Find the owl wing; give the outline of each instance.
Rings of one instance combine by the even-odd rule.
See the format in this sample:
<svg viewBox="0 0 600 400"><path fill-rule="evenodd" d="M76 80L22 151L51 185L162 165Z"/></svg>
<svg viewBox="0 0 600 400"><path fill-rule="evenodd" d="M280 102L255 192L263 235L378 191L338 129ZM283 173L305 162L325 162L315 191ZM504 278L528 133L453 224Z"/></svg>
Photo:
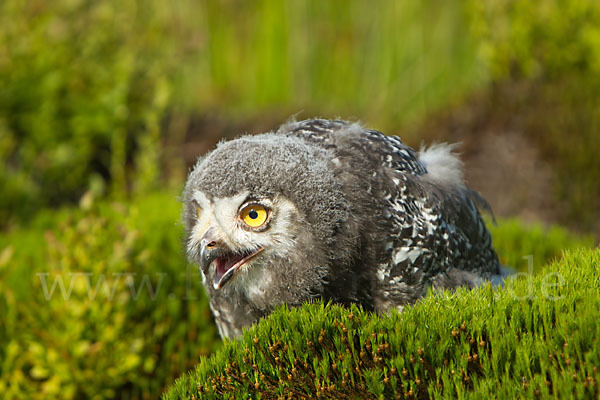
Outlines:
<svg viewBox="0 0 600 400"><path fill-rule="evenodd" d="M474 201L483 201L478 194L463 184L461 165L449 146L434 149L442 157L428 157L427 151L418 153L408 152L413 158L408 164L394 169L391 187L384 185L381 195L389 211L388 220L391 230L390 240L386 244L388 259L377 266L377 277L380 284L379 299L382 308L412 302L425 293L428 287L442 288L462 285L475 286L490 276L499 272L498 258L491 245L491 237ZM415 171L412 167L416 162L421 166L416 173L405 173L407 169ZM393 147L396 141L392 138L385 137L390 142Z"/></svg>
<svg viewBox="0 0 600 400"><path fill-rule="evenodd" d="M428 151L418 153L395 136L388 136L378 131L362 129L358 124L350 124L346 121L317 119L292 123L282 127L286 134L301 136L310 143L333 149L342 159L344 154L355 154L346 158L362 157L368 171L358 171L369 184L367 190L381 210L378 223L384 232L377 241L379 256L373 269L375 286L372 297L376 308L385 309L414 301L423 295L428 286L451 287L459 285L472 286L481 282L483 277L498 273L499 267L497 256L491 245L491 237L475 204L487 204L478 194L464 185L460 162L452 152L452 146L432 148ZM342 167L358 169L356 164L349 163Z"/></svg>

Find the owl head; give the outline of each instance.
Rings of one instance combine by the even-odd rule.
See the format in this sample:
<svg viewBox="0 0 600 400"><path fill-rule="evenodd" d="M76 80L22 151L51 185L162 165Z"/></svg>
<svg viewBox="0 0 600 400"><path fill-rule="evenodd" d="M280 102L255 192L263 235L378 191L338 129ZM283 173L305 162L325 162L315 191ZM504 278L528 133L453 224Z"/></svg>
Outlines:
<svg viewBox="0 0 600 400"><path fill-rule="evenodd" d="M184 210L183 217L186 228L186 249L189 260L200 267L204 283L211 296L237 296L241 294L252 298L253 303L268 306L273 302L299 303L320 294L324 281L329 278L331 261L340 258L340 240L349 245L348 240L339 239L351 211L343 194L341 185L332 168L332 155L325 149L310 145L298 138L274 133L248 136L219 144L216 149L199 159L189 176L183 195Z"/></svg>

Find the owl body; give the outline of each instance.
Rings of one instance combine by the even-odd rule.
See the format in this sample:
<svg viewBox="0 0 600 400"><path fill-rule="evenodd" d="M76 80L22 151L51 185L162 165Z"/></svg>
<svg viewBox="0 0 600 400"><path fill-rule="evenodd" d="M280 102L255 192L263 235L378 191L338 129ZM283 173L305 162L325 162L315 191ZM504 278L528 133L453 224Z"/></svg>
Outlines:
<svg viewBox="0 0 600 400"><path fill-rule="evenodd" d="M499 274L500 268L489 234L475 204L482 199L463 183L461 164L449 145L440 145L418 152L403 144L399 138L363 128L357 124L342 121L309 120L285 124L277 132L243 137L218 145L216 149L200 159L190 174L183 196L188 258L199 265L210 300L210 306L222 337L238 337L242 330L284 303L295 307L315 297L342 304L358 303L368 310L382 311L412 303L425 294L429 287L445 288L463 285L472 287Z"/></svg>

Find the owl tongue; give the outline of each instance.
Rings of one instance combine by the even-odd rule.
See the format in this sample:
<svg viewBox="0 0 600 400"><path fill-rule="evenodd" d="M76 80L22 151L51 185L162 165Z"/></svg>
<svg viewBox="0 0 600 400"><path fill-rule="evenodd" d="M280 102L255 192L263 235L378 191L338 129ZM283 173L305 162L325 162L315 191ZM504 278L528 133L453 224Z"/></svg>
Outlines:
<svg viewBox="0 0 600 400"><path fill-rule="evenodd" d="M234 275L237 270L257 254L263 250L262 247L254 252L250 251L240 254L227 254L223 256L215 258L213 262L215 267L215 281L213 285L215 289L219 289L225 285Z"/></svg>
<svg viewBox="0 0 600 400"><path fill-rule="evenodd" d="M235 267L237 263L244 259L244 254L238 255L229 254L222 257L219 257L214 260L216 278L216 282L221 286L228 280L230 279L233 274Z"/></svg>

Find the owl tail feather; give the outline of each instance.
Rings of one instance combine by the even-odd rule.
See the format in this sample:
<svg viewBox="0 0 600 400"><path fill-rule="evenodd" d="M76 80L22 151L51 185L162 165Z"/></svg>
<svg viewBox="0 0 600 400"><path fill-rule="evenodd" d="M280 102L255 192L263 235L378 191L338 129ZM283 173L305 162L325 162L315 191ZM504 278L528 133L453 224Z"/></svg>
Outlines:
<svg viewBox="0 0 600 400"><path fill-rule="evenodd" d="M482 212L489 213L494 223L497 223L491 207L487 201L476 191L466 186L464 180L463 164L455 150L458 144L438 143L426 148L422 146L418 154L419 161L426 167L427 173L424 177L430 181L446 188L457 189L466 195L477 207Z"/></svg>
<svg viewBox="0 0 600 400"><path fill-rule="evenodd" d="M434 144L427 148L421 147L418 156L420 162L424 165L427 170L426 178L431 181L445 187L454 188L464 187L464 182L463 165L457 154L454 150L457 144L439 143L441 144Z"/></svg>
<svg viewBox="0 0 600 400"><path fill-rule="evenodd" d="M466 188L467 190L467 194L479 210L481 212L485 212L491 216L493 224L497 224L496 219L492 209L490 205L484 197L478 192L470 188Z"/></svg>

